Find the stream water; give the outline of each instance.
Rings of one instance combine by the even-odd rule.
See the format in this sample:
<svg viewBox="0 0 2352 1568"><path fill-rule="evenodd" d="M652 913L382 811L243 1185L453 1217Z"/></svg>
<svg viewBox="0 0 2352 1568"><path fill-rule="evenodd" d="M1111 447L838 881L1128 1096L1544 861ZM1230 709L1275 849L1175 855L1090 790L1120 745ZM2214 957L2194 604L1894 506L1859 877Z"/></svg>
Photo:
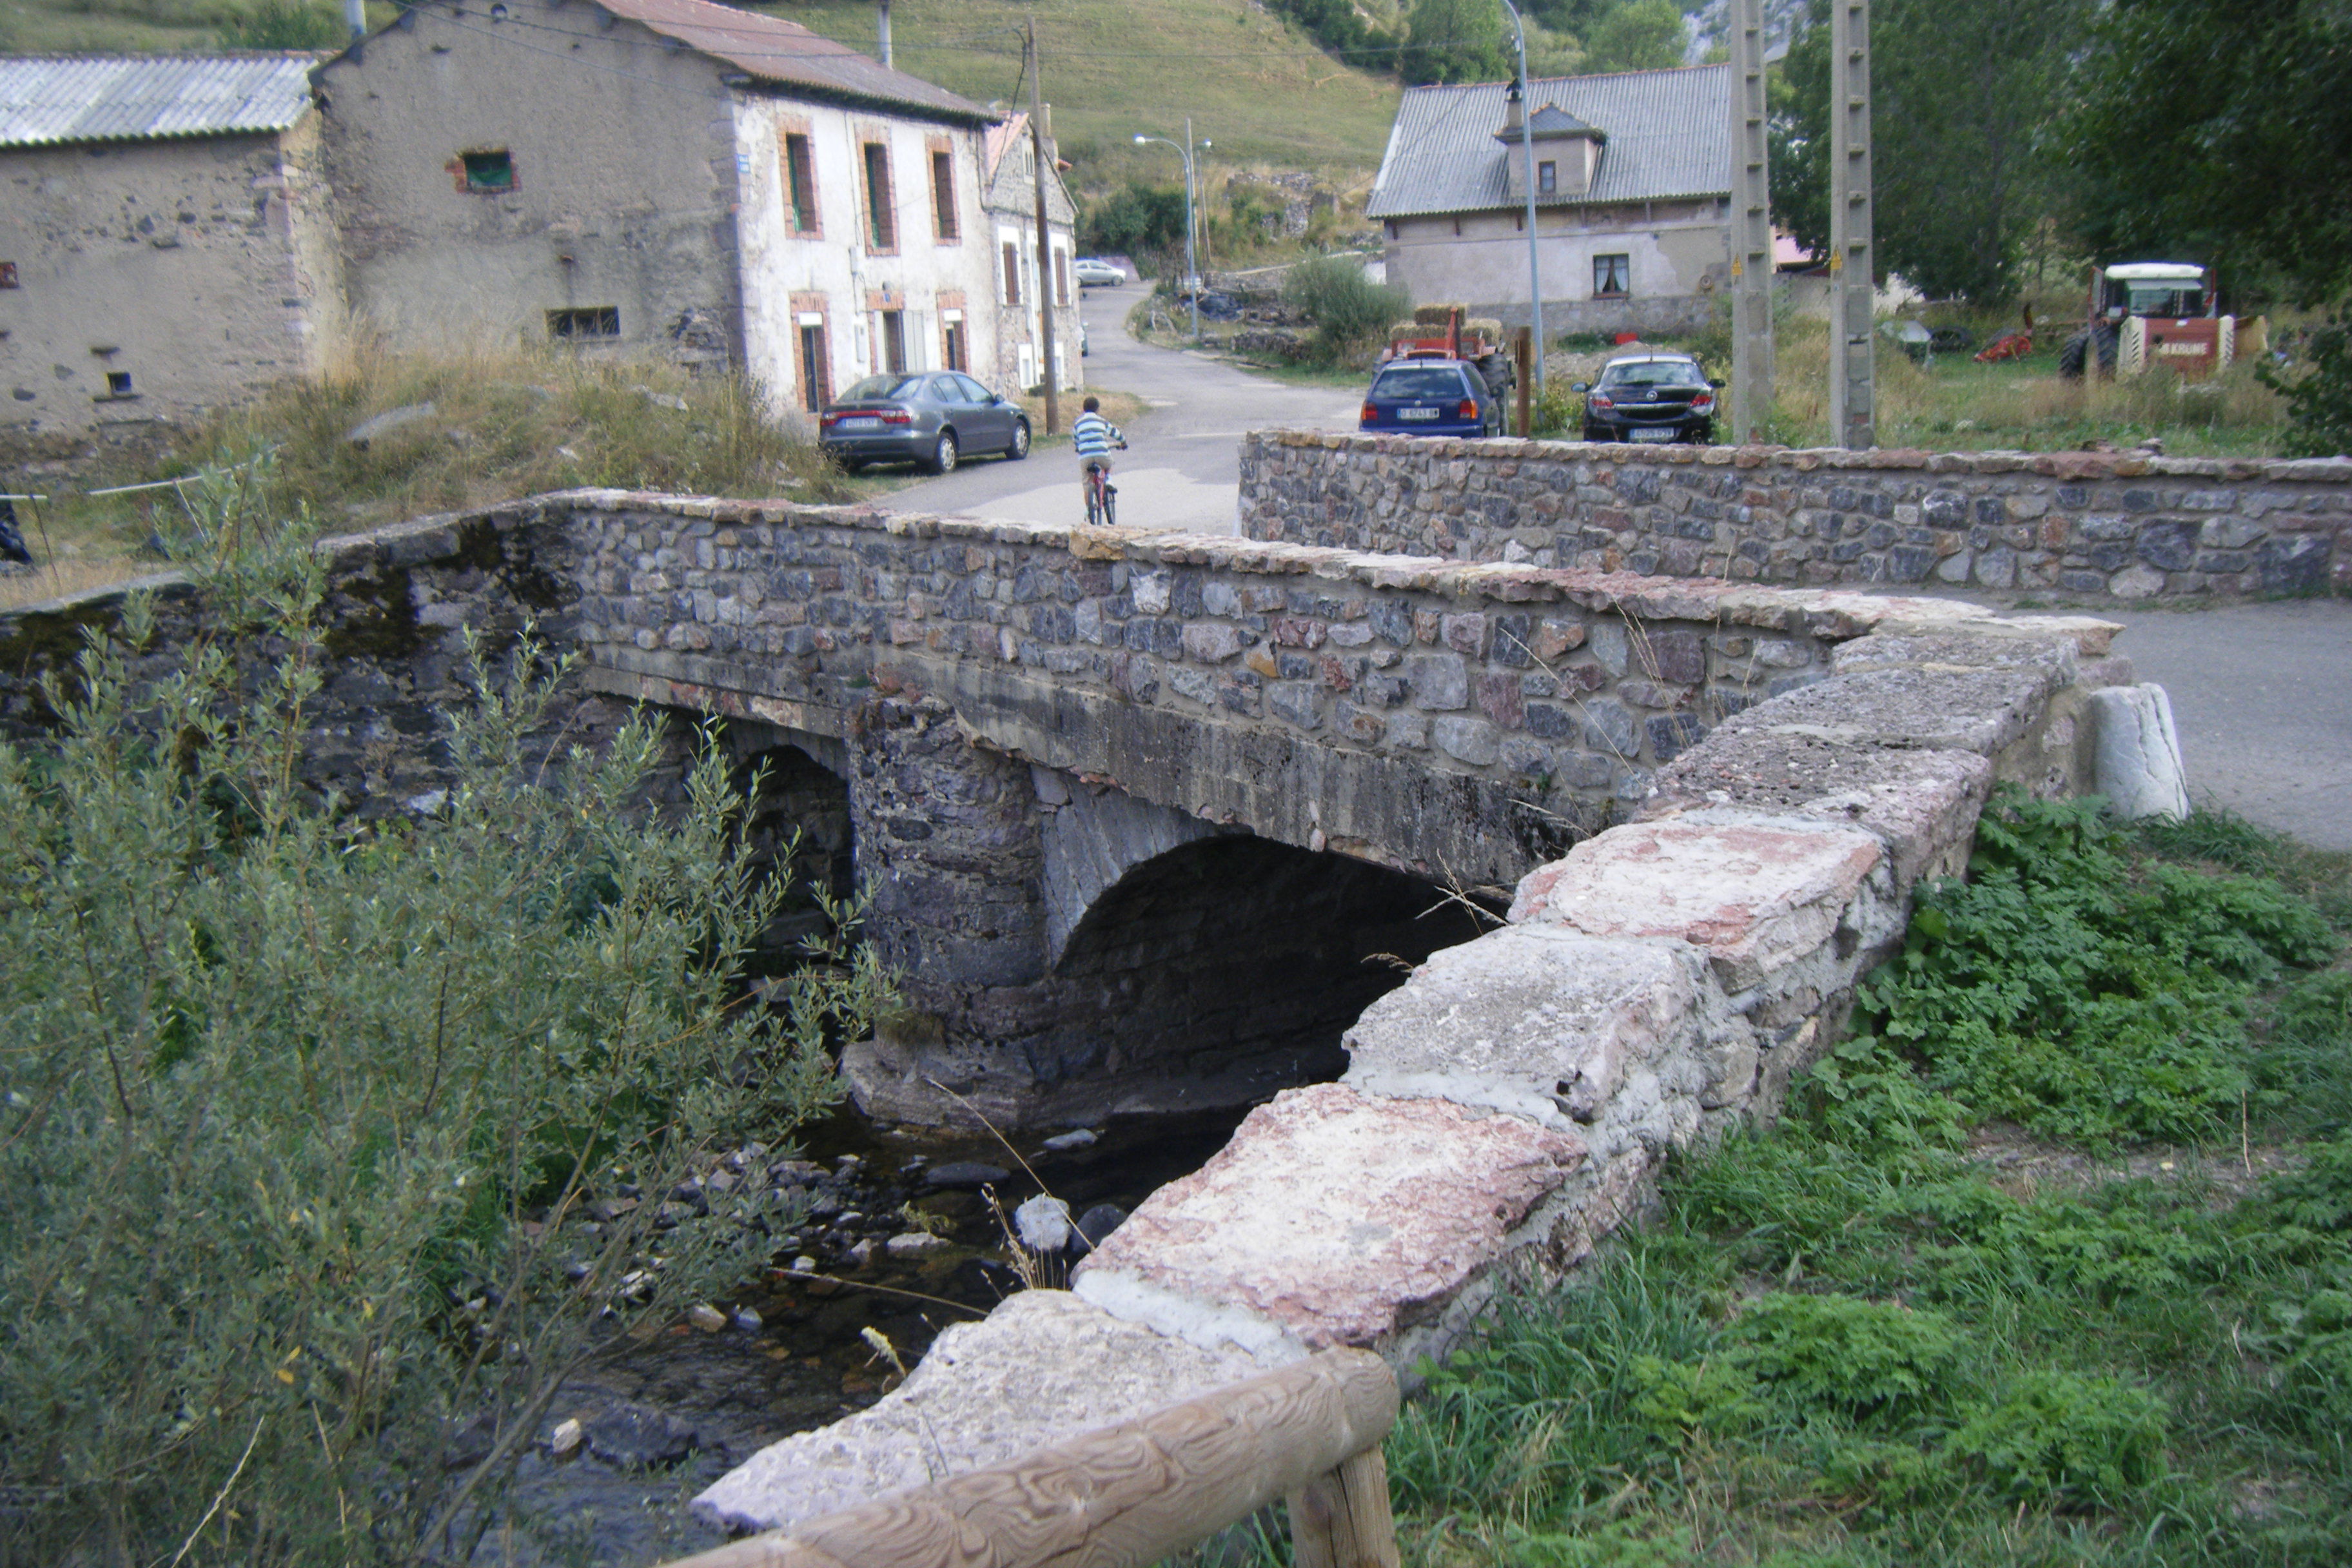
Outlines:
<svg viewBox="0 0 2352 1568"><path fill-rule="evenodd" d="M977 1319L1020 1286L1000 1220L979 1185L982 1166L1003 1173L985 1184L1005 1214L1043 1188L1066 1202L1074 1216L1105 1204L1129 1211L1155 1188L1195 1169L1228 1140L1241 1110L1112 1122L1085 1147L1045 1150L1037 1137L1013 1139L1026 1171L994 1137L877 1129L847 1107L797 1134L803 1158L830 1173L813 1181L813 1219L761 1275L718 1306L731 1321L711 1332L684 1323L577 1376L558 1394L473 1563L502 1568L642 1568L722 1542L724 1534L695 1519L687 1507L694 1494L769 1442L829 1423L873 1403L898 1381L897 1371L864 1335L878 1331L910 1369L942 1328ZM908 1232L902 1205L935 1217L943 1244L908 1255L890 1252L883 1238ZM586 1439L559 1458L546 1439L565 1420L580 1421ZM793 1268L803 1255L817 1261L813 1274ZM848 1249L867 1241L864 1261Z"/></svg>

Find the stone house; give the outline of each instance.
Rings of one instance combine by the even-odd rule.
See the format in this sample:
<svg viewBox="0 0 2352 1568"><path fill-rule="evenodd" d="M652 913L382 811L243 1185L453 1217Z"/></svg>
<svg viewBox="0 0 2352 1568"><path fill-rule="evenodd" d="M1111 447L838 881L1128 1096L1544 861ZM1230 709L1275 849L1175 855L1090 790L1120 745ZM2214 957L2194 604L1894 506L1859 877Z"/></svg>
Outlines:
<svg viewBox="0 0 2352 1568"><path fill-rule="evenodd" d="M1019 112L989 131L984 144L985 191L983 201L993 244L999 385L1032 386L1041 379L1042 310L1050 293L1055 317L1055 360L1057 387L1077 384L1078 289L1070 272L1076 211L1054 160L1049 112L1045 140L1049 161L1045 188L1053 275L1048 287L1041 288L1037 275L1035 157L1028 114Z"/></svg>
<svg viewBox="0 0 2352 1568"><path fill-rule="evenodd" d="M785 20L697 0L506 0L490 6L424 0L316 71L354 321L399 350L552 341L585 354L660 359L751 374L781 406L806 410L874 371L964 368L1002 385L995 215L987 208L989 110Z"/></svg>
<svg viewBox="0 0 2352 1568"><path fill-rule="evenodd" d="M1529 321L1524 138L1531 142L1536 167L1536 221L1548 332L1691 331L1707 324L1729 268L1728 67L1719 65L1534 80L1532 107L1520 104L1515 83L1421 87L1404 92L1366 212L1383 225L1387 279L1407 288L1417 303L1464 301L1473 312L1518 325Z"/></svg>
<svg viewBox="0 0 2352 1568"><path fill-rule="evenodd" d="M0 58L0 426L79 431L116 424L185 419L290 375L319 374L345 340L340 265L320 175L320 124L307 85L315 54L239 52L200 55Z"/></svg>

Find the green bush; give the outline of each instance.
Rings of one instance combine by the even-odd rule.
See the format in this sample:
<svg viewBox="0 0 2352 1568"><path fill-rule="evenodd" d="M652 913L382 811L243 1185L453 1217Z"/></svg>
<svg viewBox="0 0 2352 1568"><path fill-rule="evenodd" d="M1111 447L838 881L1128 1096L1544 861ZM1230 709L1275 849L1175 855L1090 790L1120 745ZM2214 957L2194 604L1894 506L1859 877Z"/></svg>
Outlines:
<svg viewBox="0 0 2352 1568"><path fill-rule="evenodd" d="M1182 187L1154 185L1130 180L1124 187L1089 206L1082 221L1081 246L1089 252L1124 254L1143 265L1172 254L1181 258L1185 234L1185 196Z"/></svg>
<svg viewBox="0 0 2352 1568"><path fill-rule="evenodd" d="M2279 393L2287 404L2290 432L2283 450L2289 456L2322 457L2352 454L2352 310L2341 310L2326 324L2310 332L2304 368L2299 374L2284 374L2272 365L2263 364L2257 373L2264 384Z"/></svg>
<svg viewBox="0 0 2352 1568"><path fill-rule="evenodd" d="M1927 1086L1964 1104L1974 1118L2004 1117L2047 1134L2104 1144L2128 1139L2202 1140L2238 1112L2245 1090L2249 1005L2255 990L2294 966L2326 962L2336 935L2310 905L2271 882L2127 861L2097 802L2032 802L2009 793L1981 818L1971 880L1941 882L1922 890L1902 954L1876 970L1863 987L1864 1028L1920 1059Z"/></svg>
<svg viewBox="0 0 2352 1568"><path fill-rule="evenodd" d="M1362 259L1347 256L1311 258L1292 268L1285 279L1284 300L1303 313L1317 328L1312 346L1315 356L1325 365L1339 366L1369 353L1384 336L1391 325L1411 312L1412 300L1402 286L1372 283L1364 276Z"/></svg>
<svg viewBox="0 0 2352 1568"><path fill-rule="evenodd" d="M436 817L348 826L303 785L304 711L324 680L319 561L294 530L210 577L205 617L215 635L159 677L146 675L152 606L133 597L118 642L99 639L49 696L64 721L54 753L0 747L0 976L12 1020L0 1105L0 1557L12 1562L370 1562L451 1550L460 1560L562 1380L753 1267L759 1198L732 1218L655 1232L656 1202L590 1225L583 1206L623 1178L656 1195L750 1137L773 1143L831 1097L827 1034L864 1027L884 990L872 963L805 971L775 1019L740 1007L739 964L782 894L742 870L725 764L713 753L695 767L677 821L647 822L638 801L663 747L651 722L625 726L604 758L542 754L555 671L527 639L500 670L478 662L475 704L446 718L457 777Z"/></svg>
<svg viewBox="0 0 2352 1568"><path fill-rule="evenodd" d="M2168 1408L2157 1396L2109 1376L2042 1370L2019 1373L1998 1403L1977 1410L1954 1432L1947 1447L1951 1457L1976 1470L2001 1493L2030 1502L2053 1497L2075 1505L2108 1503L2163 1478Z"/></svg>
<svg viewBox="0 0 2352 1568"><path fill-rule="evenodd" d="M1834 1293L1820 1295L1772 1293L1749 1304L1728 1328L1738 1363L1778 1397L1801 1406L1827 1406L1854 1417L1905 1414L1943 1398L1961 1345L1952 1323L1939 1313Z"/></svg>

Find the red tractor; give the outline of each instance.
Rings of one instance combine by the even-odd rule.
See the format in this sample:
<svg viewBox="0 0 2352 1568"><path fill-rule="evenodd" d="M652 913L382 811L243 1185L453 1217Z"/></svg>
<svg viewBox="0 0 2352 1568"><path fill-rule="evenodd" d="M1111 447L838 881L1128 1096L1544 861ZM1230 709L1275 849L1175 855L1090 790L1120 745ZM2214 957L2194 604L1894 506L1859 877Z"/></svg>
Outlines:
<svg viewBox="0 0 2352 1568"><path fill-rule="evenodd" d="M2087 323L2061 346L2059 373L2071 379L2080 379L2095 362L2102 374L2139 374L2160 363L2184 376L2205 376L2224 367L2242 353L2258 352L2265 324L2261 317L2241 321L2218 313L2218 293L2206 268L2189 263L2141 262L2092 269Z"/></svg>

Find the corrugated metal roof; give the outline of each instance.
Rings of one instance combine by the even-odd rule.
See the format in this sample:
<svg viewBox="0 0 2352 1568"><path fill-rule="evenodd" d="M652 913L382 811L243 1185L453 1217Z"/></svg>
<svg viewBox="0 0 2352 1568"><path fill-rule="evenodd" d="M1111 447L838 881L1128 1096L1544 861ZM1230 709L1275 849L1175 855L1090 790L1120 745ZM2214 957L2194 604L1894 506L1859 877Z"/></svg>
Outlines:
<svg viewBox="0 0 2352 1568"><path fill-rule="evenodd" d="M1570 202L1603 203L1727 195L1729 186L1728 67L1718 65L1530 81L1530 93L1538 115L1549 104L1601 131L1606 137L1591 192ZM1373 217L1509 207L1505 172L1506 147L1495 138L1505 119L1507 83L1416 88L1404 93L1366 215Z"/></svg>
<svg viewBox="0 0 2352 1568"><path fill-rule="evenodd" d="M243 52L216 54L122 57L59 56L0 58L0 146L25 146L279 132L292 125L311 107L307 74L322 56L310 52Z"/></svg>
<svg viewBox="0 0 2352 1568"><path fill-rule="evenodd" d="M601 7L771 83L814 88L827 93L882 103L907 105L985 123L992 117L978 105L790 21L702 0L594 0Z"/></svg>

